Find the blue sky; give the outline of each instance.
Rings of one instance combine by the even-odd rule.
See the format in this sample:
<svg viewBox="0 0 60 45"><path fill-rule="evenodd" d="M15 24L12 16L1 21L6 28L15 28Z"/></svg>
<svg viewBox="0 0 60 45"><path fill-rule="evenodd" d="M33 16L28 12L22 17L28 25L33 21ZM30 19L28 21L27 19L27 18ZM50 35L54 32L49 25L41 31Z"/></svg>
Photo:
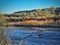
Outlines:
<svg viewBox="0 0 60 45"><path fill-rule="evenodd" d="M52 6L59 7L60 7L60 0L0 0L0 13L12 13L16 11L29 10L41 8L47 8Z"/></svg>

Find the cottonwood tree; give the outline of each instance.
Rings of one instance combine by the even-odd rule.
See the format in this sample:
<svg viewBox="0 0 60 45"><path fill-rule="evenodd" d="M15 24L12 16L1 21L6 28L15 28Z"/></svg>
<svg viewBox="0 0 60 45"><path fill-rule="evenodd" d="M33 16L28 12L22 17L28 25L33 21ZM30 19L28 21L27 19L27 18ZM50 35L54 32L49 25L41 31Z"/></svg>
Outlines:
<svg viewBox="0 0 60 45"><path fill-rule="evenodd" d="M2 14L0 14L0 45L4 45L4 27L1 27L1 25L5 23L6 19L5 21L5 16Z"/></svg>
<svg viewBox="0 0 60 45"><path fill-rule="evenodd" d="M6 21L5 16L2 14L0 14L0 25L5 23Z"/></svg>

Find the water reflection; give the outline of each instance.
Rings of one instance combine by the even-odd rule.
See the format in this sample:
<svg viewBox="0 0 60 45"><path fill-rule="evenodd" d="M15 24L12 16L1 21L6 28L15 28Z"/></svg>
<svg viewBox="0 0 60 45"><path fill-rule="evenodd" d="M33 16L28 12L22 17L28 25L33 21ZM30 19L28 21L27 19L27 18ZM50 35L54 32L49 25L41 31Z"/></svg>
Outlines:
<svg viewBox="0 0 60 45"><path fill-rule="evenodd" d="M12 29L6 29L5 34L6 38L8 39L10 39L6 37L10 37L11 40L10 41L11 45L60 45L60 32L56 31L40 31L36 30L38 31L34 30L25 30L27 29L23 30L19 28L16 28ZM58 29L57 28L57 30L58 30Z"/></svg>

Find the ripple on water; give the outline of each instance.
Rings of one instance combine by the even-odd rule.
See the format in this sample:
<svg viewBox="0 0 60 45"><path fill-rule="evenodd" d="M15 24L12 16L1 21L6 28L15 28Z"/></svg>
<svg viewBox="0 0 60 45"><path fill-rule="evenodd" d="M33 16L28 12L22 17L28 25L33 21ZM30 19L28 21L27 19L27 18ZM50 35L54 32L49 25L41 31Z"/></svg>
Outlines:
<svg viewBox="0 0 60 45"><path fill-rule="evenodd" d="M23 40L23 44L26 45L60 45L60 32L52 31L32 31L26 30L14 29L15 30L11 29L13 30L9 29L8 31L8 28L5 32L6 35L11 36L12 40L12 43L17 43L22 40ZM33 36L28 36L31 35ZM40 37L39 35L40 33ZM41 36L42 34L42 38ZM25 37L27 38L24 38Z"/></svg>

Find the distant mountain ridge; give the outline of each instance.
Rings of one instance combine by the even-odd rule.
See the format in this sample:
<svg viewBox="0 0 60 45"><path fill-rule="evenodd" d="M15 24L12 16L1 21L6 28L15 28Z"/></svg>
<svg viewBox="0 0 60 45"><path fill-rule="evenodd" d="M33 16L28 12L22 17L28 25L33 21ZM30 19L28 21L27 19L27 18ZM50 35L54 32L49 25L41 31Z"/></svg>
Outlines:
<svg viewBox="0 0 60 45"><path fill-rule="evenodd" d="M45 12L48 11L49 12L50 10L51 14L54 14L55 13L55 15L59 15L60 12L60 7L56 7L56 8L55 7L45 8L45 9L24 10L24 11L18 11L13 13L13 14L17 13L18 14L18 13L31 13L31 12L36 12L37 10L38 12L41 11L40 13L42 13L44 11ZM53 12L55 12L53 13Z"/></svg>

